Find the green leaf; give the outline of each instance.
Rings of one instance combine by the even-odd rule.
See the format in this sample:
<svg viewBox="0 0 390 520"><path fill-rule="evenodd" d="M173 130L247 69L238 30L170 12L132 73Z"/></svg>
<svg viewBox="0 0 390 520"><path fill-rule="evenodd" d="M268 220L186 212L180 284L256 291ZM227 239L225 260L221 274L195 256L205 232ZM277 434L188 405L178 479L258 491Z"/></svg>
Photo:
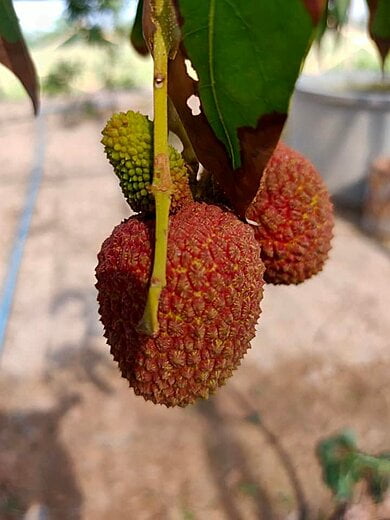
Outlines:
<svg viewBox="0 0 390 520"><path fill-rule="evenodd" d="M376 45L380 54L382 63L382 69L384 69L384 64L390 49L390 0L367 0L370 13L369 28L371 37Z"/></svg>
<svg viewBox="0 0 390 520"><path fill-rule="evenodd" d="M390 38L390 0L378 0L375 2L369 2L369 7L372 6L372 10L373 12L371 29L372 29L374 35L380 38Z"/></svg>
<svg viewBox="0 0 390 520"><path fill-rule="evenodd" d="M342 27L347 21L348 15L348 11L350 6L351 0L334 0L334 11L338 27Z"/></svg>
<svg viewBox="0 0 390 520"><path fill-rule="evenodd" d="M143 36L142 22L143 12L143 0L139 0L138 2L136 14L133 25L131 33L130 40L134 48L140 55L145 56L149 54L149 52Z"/></svg>
<svg viewBox="0 0 390 520"><path fill-rule="evenodd" d="M38 82L34 66L23 37L15 11L11 0L0 0L0 63L7 67L16 75L23 85L30 97L34 108L34 112L37 113L39 105Z"/></svg>
<svg viewBox="0 0 390 520"><path fill-rule="evenodd" d="M385 495L390 487L390 471L386 472L375 471L371 470L367 475L368 486L369 492L377 504L385 499ZM377 460L379 464L383 460L390 461L390 453L377 454Z"/></svg>
<svg viewBox="0 0 390 520"><path fill-rule="evenodd" d="M204 1L180 0L180 10L185 22L182 27L184 44L190 58L200 78L199 92L206 115L218 138L226 145L234 169L241 165L240 145L236 129L246 126L255 128L260 116L274 112L287 113L289 99L299 71L302 58L305 55L312 30L311 20L301 0L244 2L237 0L216 0Z"/></svg>
<svg viewBox="0 0 390 520"><path fill-rule="evenodd" d="M357 451L355 439L352 433L347 431L335 436L326 439L320 442L317 448L317 454L321 464L323 472L323 477L325 484L332 490L338 501L346 501L352 498L354 487L361 477L360 473L357 469L355 464Z"/></svg>
<svg viewBox="0 0 390 520"><path fill-rule="evenodd" d="M199 82L185 86L182 67L177 62L170 67L173 73L170 94L185 125L201 163L214 174L240 213L256 194L262 172L279 138L287 113L290 98L304 58L314 35L315 22L319 20L324 2L313 0L255 0L176 0L181 23L183 42L181 55L178 60L189 58L199 78ZM196 122L189 118L179 88L184 88L187 94L199 95L203 116ZM205 133L205 124L209 125L216 141L207 149L206 143L199 141L200 122ZM218 160L210 156L218 152ZM242 167L242 172L231 173ZM210 141L210 131L205 134Z"/></svg>
<svg viewBox="0 0 390 520"><path fill-rule="evenodd" d="M390 485L390 454L386 453L380 454L375 457L358 450L354 434L349 431L345 431L337 435L325 439L318 444L317 449L317 455L321 464L323 473L323 479L325 483L332 491L339 502L346 502L352 499L356 485L360 480L365 479L368 485L368 490L375 501L380 502L383 498Z"/></svg>

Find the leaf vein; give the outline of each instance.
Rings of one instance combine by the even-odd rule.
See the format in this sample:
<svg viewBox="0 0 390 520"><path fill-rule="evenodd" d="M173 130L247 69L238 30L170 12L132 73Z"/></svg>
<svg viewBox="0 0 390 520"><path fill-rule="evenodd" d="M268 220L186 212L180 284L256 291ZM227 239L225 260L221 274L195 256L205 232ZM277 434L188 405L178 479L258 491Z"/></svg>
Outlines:
<svg viewBox="0 0 390 520"><path fill-rule="evenodd" d="M260 58L261 51L256 44L256 38L248 38L249 41L254 51L259 70L259 74L261 78L263 85L268 83L266 75L264 72L263 64ZM245 19L237 9L236 5L229 0L225 0L226 4L229 5L236 15L241 21L248 31L248 34L253 34L250 26ZM262 95L257 97L263 100L267 106L271 106L271 102L267 93L267 89L263 89Z"/></svg>
<svg viewBox="0 0 390 520"><path fill-rule="evenodd" d="M216 0L210 0L209 17L209 29L208 33L209 39L209 71L211 87L212 92L214 101L220 122L222 126L224 133L226 137L232 162L233 168L234 169L238 166L235 158L233 145L220 108L217 94L216 89L216 82L214 74L214 28L215 20Z"/></svg>

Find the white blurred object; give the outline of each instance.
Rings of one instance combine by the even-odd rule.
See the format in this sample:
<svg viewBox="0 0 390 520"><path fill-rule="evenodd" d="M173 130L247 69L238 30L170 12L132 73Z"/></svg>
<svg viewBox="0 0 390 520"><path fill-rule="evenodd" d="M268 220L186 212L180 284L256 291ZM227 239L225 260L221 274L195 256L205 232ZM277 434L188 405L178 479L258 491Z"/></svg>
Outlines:
<svg viewBox="0 0 390 520"><path fill-rule="evenodd" d="M45 506L41 504L33 504L24 515L23 520L49 520L48 513L46 506Z"/></svg>
<svg viewBox="0 0 390 520"><path fill-rule="evenodd" d="M367 20L368 18L368 11L367 7L366 0L352 0L350 9L349 13L351 21L361 23Z"/></svg>
<svg viewBox="0 0 390 520"><path fill-rule="evenodd" d="M364 71L333 71L317 76L301 76L298 82L291 106L284 138L287 144L298 150L314 163L323 177L332 195L335 195L340 203L348 207L361 207L366 189L367 178L372 161L378 157L388 155L390 150L390 98L389 91L385 89L373 89L380 81L380 73Z"/></svg>

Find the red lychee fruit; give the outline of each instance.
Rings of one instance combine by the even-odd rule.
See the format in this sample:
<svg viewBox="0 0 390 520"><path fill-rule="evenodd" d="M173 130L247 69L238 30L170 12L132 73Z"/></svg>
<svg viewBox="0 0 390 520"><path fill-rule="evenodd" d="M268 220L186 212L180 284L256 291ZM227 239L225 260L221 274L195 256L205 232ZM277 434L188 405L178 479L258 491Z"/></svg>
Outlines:
<svg viewBox="0 0 390 520"><path fill-rule="evenodd" d="M199 203L192 203L170 218L168 246L167 283L161 294L159 309L159 332L153 338L140 333L137 328L144 311L152 265L154 241L154 221L137 216L131 217L115 228L111 236L102 245L96 270L99 310L108 343L122 373L136 393L151 401L168 406L184 406L193 402L197 398L206 398L225 382L240 363L255 333L255 325L259 316L263 287L263 265L260 259L259 248L251 228L229 211L216 206Z"/></svg>
<svg viewBox="0 0 390 520"><path fill-rule="evenodd" d="M277 284L298 284L309 278L321 270L330 251L333 225L333 209L327 189L320 175L312 164L302 155L282 143L279 143L265 169L257 195L245 214L248 219L259 224L253 226L256 238L261 246L261 256L266 268L264 278L266 282Z"/></svg>

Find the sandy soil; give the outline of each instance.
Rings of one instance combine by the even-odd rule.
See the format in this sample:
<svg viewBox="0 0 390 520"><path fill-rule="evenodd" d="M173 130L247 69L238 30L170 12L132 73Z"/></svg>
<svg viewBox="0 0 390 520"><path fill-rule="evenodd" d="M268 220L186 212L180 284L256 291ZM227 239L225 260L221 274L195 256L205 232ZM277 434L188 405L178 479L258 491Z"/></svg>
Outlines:
<svg viewBox="0 0 390 520"><path fill-rule="evenodd" d="M37 139L44 143L43 177L24 254L2 356L0 378L0 519L103 520L110 519L161 520L291 520L305 517L317 520L329 517L334 508L330 492L323 485L315 448L319 440L347 427L356 431L360 448L373 454L390 448L390 330L389 253L359 231L352 221L338 217L332 254L324 272L300 287L266 287L258 334L249 353L231 381L210 400L185 409L164 409L135 397L109 357L97 316L94 271L97 250L103 240L128 211L99 144L99 133L112 107L150 109L145 93L131 95L98 99L103 108L56 113L61 106L46 105L40 133L28 117L28 105L3 105L0 114L0 200L0 281L5 277L31 170L36 165L35 151ZM373 507L359 490L354 506L339 519L390 519L389 506ZM252 421L254 412L261 415L258 424Z"/></svg>

